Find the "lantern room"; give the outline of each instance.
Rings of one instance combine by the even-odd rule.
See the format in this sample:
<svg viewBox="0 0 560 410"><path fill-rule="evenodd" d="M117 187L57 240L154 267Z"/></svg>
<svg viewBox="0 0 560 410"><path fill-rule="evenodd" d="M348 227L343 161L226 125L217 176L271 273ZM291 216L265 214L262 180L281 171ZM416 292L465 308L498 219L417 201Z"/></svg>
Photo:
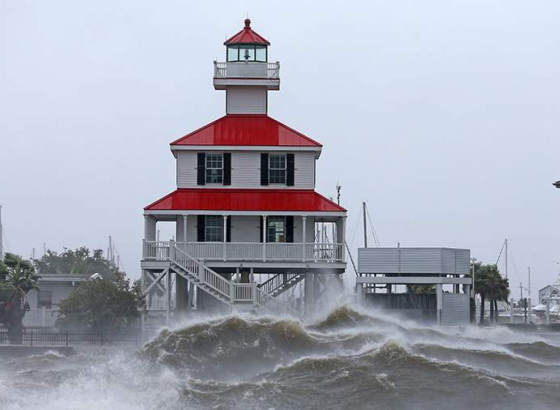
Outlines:
<svg viewBox="0 0 560 410"><path fill-rule="evenodd" d="M252 92L246 87L257 87L261 90L251 89L253 94L259 94L259 98L266 105L265 99L267 90L279 90L280 84L279 72L280 66L279 62L268 62L268 53L269 41L254 31L251 27L251 20L245 19L244 28L224 42L226 49L226 61L222 62L214 61L214 86L216 90L233 90L234 86L239 91L232 91L243 93Z"/></svg>
<svg viewBox="0 0 560 410"><path fill-rule="evenodd" d="M251 29L251 19L246 19L244 28L225 42L224 44L227 48L226 57L226 62L268 62L268 51L267 49L270 44L267 40Z"/></svg>

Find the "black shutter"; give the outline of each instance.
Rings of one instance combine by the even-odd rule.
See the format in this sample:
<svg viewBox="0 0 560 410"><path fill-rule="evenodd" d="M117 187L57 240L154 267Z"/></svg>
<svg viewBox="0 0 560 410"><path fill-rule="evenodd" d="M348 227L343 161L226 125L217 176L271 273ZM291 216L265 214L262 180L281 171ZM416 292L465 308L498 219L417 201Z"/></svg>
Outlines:
<svg viewBox="0 0 560 410"><path fill-rule="evenodd" d="M294 186L295 176L295 161L294 154L292 153L288 153L287 156L287 168L286 185L289 186Z"/></svg>
<svg viewBox="0 0 560 410"><path fill-rule="evenodd" d="M224 153L223 156L223 185L231 185L231 153Z"/></svg>
<svg viewBox="0 0 560 410"><path fill-rule="evenodd" d="M226 238L226 242L231 242L231 216L227 216L227 229Z"/></svg>
<svg viewBox="0 0 560 410"><path fill-rule="evenodd" d="M205 185L205 179L206 170L205 166L206 160L206 154L204 153L198 153L197 175L197 185Z"/></svg>
<svg viewBox="0 0 560 410"><path fill-rule="evenodd" d="M205 216L203 215L198 215L197 220L197 241L200 242L205 242Z"/></svg>
<svg viewBox="0 0 560 410"><path fill-rule="evenodd" d="M293 243L294 241L294 217L292 216L286 216L286 242L289 243Z"/></svg>
<svg viewBox="0 0 560 410"><path fill-rule="evenodd" d="M269 184L268 179L268 172L269 154L267 153L262 153L261 156L261 185L265 186Z"/></svg>

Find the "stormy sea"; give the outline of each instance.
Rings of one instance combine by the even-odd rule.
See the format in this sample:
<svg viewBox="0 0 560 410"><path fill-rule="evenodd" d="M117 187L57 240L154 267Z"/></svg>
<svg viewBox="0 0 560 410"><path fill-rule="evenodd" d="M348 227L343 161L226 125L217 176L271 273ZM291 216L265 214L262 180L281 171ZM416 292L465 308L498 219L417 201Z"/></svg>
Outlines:
<svg viewBox="0 0 560 410"><path fill-rule="evenodd" d="M26 358L0 359L0 409L124 410L135 409L475 409L560 409L560 338L557 333L542 334L514 331L504 327L490 328L436 328L395 318L380 312L366 312L343 304L314 322L303 325L293 319L244 315L231 315L189 322L174 329L164 329L141 348L127 350L107 348L77 350L75 355L64 357L54 352Z"/></svg>

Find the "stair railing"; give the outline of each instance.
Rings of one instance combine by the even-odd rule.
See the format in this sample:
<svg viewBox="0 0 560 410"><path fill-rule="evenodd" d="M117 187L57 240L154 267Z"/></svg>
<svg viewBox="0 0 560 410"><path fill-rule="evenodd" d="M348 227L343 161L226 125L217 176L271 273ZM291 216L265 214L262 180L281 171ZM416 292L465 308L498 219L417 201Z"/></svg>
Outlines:
<svg viewBox="0 0 560 410"><path fill-rule="evenodd" d="M212 270L196 259L193 258L175 245L173 245L169 256L171 261L197 278L201 282L215 291L225 298L230 299L232 295L232 283Z"/></svg>

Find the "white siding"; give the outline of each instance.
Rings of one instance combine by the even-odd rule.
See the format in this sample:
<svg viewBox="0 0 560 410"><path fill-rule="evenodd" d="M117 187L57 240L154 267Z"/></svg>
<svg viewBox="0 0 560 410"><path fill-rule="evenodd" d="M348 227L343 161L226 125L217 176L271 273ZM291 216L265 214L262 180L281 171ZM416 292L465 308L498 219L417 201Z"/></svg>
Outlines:
<svg viewBox="0 0 560 410"><path fill-rule="evenodd" d="M226 110L227 114L267 114L267 90L263 87L228 87L226 91Z"/></svg>
<svg viewBox="0 0 560 410"><path fill-rule="evenodd" d="M181 151L177 151L177 184L179 188L193 187L197 186L197 152Z"/></svg>
<svg viewBox="0 0 560 410"><path fill-rule="evenodd" d="M295 152L295 177L294 186L290 186L275 184L264 186L260 186L260 152L241 151L239 152L232 152L232 178L230 186L225 186L219 185L219 187L227 188L290 189L314 189L315 185L315 160L316 153L312 152ZM206 187L216 189L217 185L197 186L197 152L177 151L177 184L179 188Z"/></svg>

